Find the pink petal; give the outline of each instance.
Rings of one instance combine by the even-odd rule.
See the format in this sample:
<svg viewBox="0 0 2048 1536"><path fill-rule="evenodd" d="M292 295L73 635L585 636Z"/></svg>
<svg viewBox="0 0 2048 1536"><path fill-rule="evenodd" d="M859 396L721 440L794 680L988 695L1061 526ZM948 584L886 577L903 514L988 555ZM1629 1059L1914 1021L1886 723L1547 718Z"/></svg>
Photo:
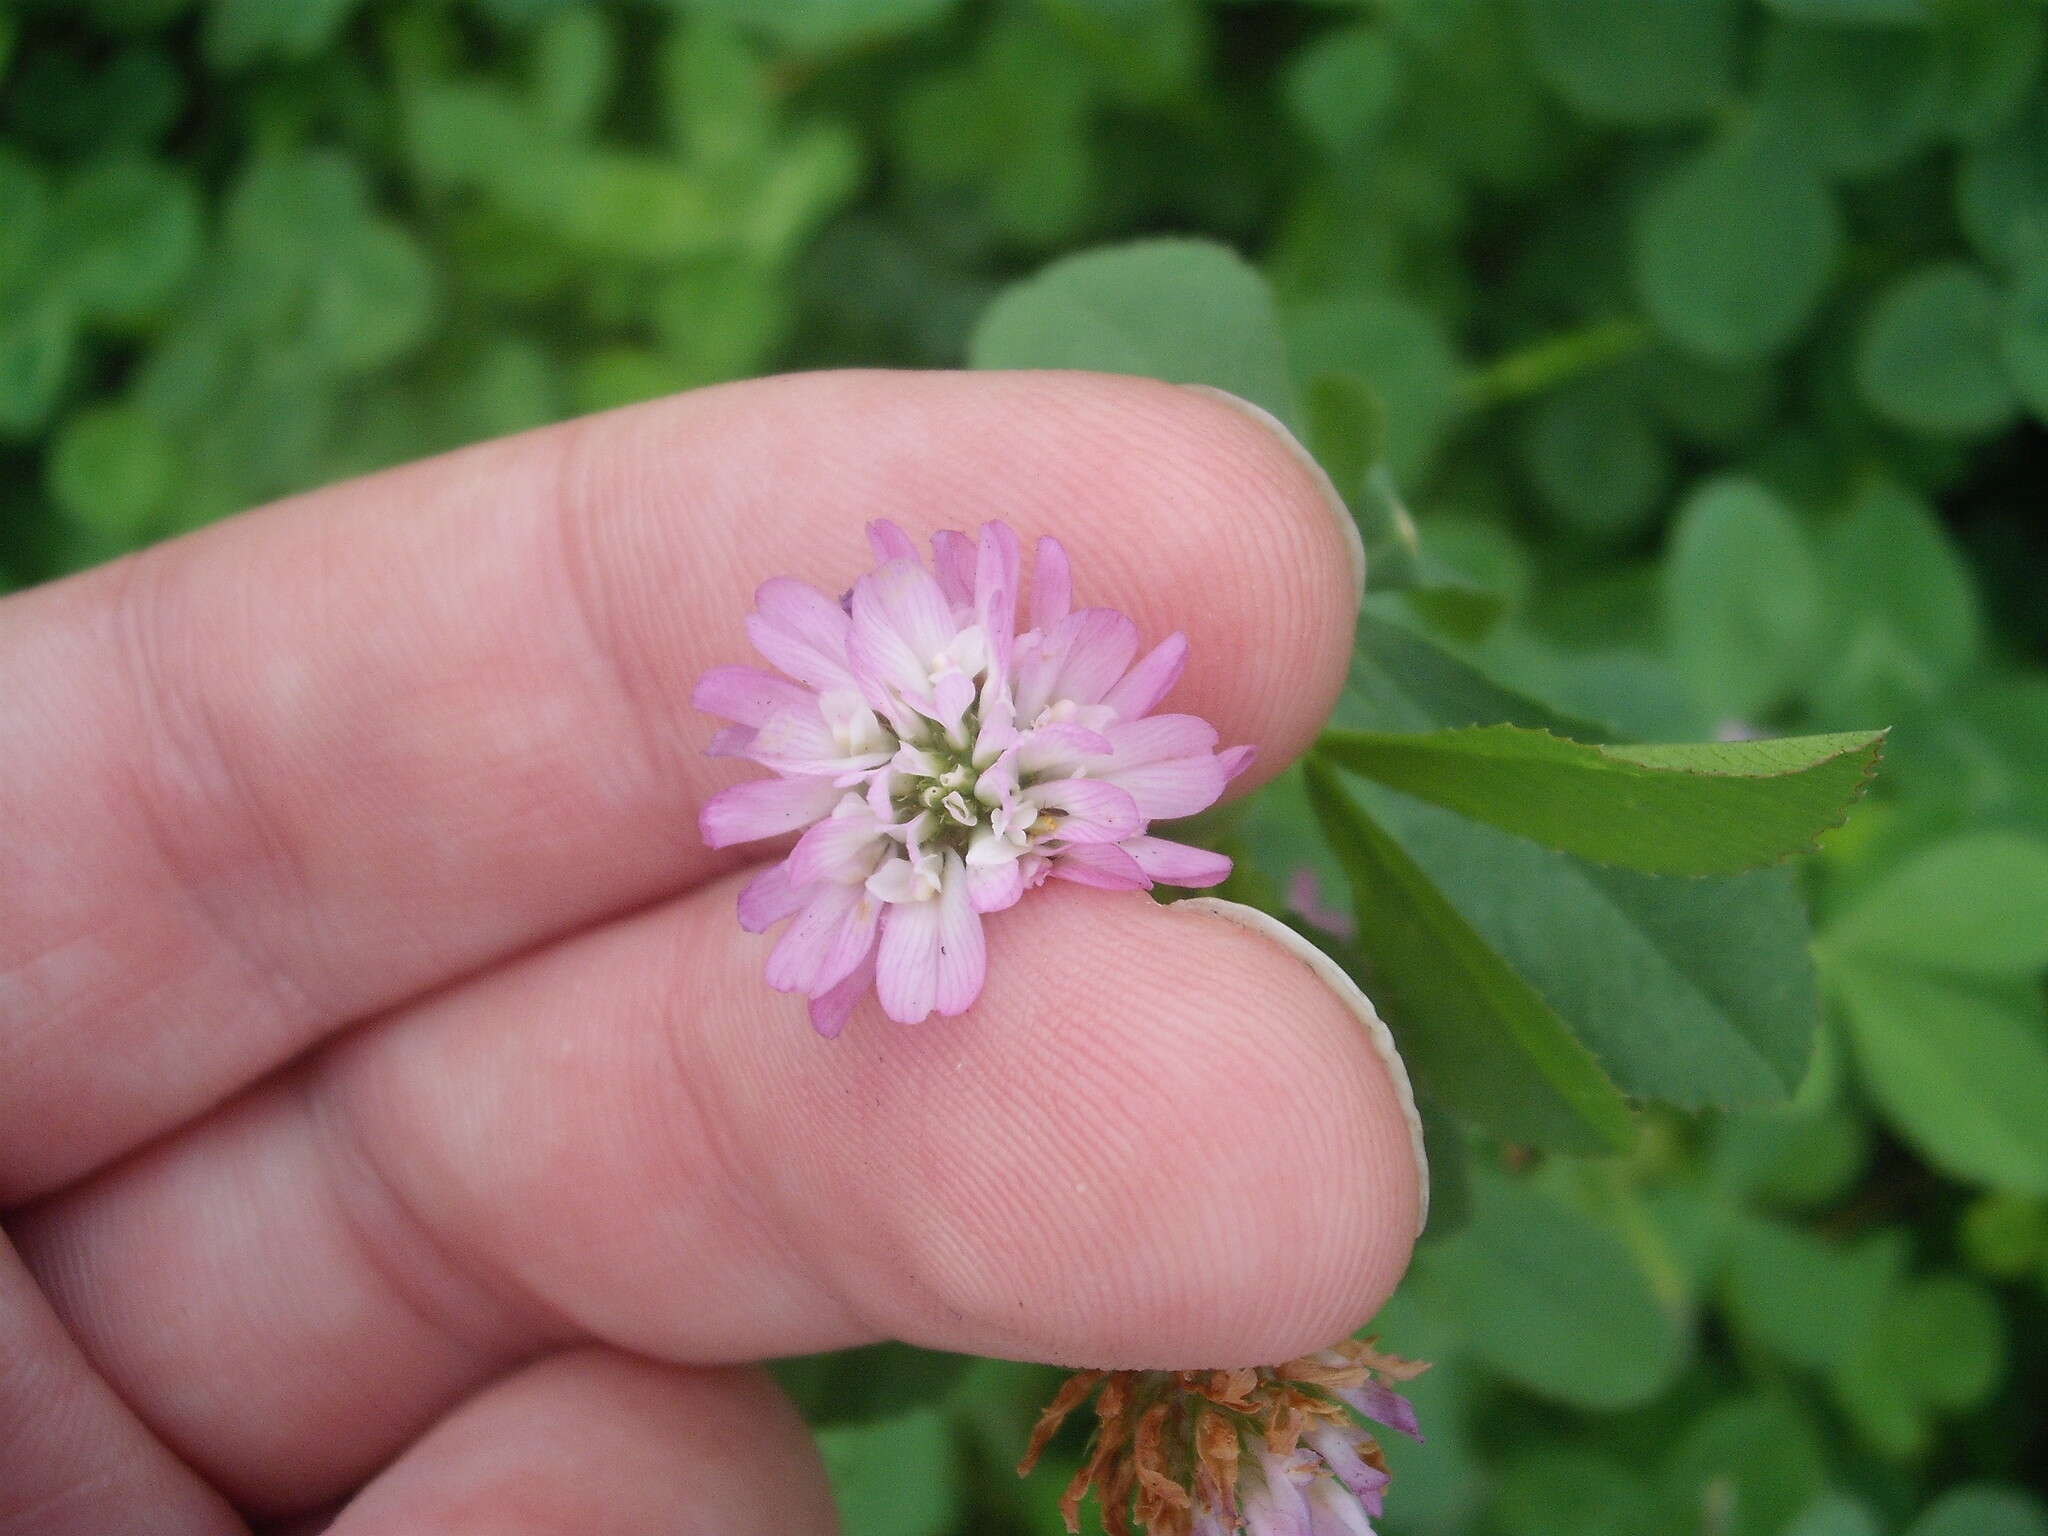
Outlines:
<svg viewBox="0 0 2048 1536"><path fill-rule="evenodd" d="M1001 521L991 521L981 526L975 572L974 601L977 617L984 630L996 673L1006 677L1011 667L1016 615L1016 604L1022 577L1021 548L1016 533Z"/></svg>
<svg viewBox="0 0 2048 1536"><path fill-rule="evenodd" d="M1174 686L1183 672L1189 648L1185 635L1177 632L1163 641L1130 669L1101 700L1127 722L1149 714Z"/></svg>
<svg viewBox="0 0 2048 1536"><path fill-rule="evenodd" d="M815 690L835 688L859 691L851 672L847 649L850 628L847 616L838 604L808 584L782 576L764 583L756 592L756 609L746 620L747 634L757 650L782 672Z"/></svg>
<svg viewBox="0 0 2048 1536"><path fill-rule="evenodd" d="M1222 765L1226 781L1233 779L1247 769L1255 759L1258 752L1256 745L1239 745L1224 750L1217 754Z"/></svg>
<svg viewBox="0 0 2048 1536"><path fill-rule="evenodd" d="M855 666L916 702L929 692L932 664L956 634L950 610L934 577L919 564L893 560L862 577L854 586L848 655Z"/></svg>
<svg viewBox="0 0 2048 1536"><path fill-rule="evenodd" d="M1070 843L1119 842L1142 831L1145 822L1131 794L1114 785L1092 779L1066 779L1035 785L1024 791L1026 798L1059 814L1058 838Z"/></svg>
<svg viewBox="0 0 2048 1536"><path fill-rule="evenodd" d="M1120 769L1170 759L1211 755L1218 739L1216 730L1200 717L1184 714L1165 714L1114 724L1104 734L1110 743L1114 754L1111 768Z"/></svg>
<svg viewBox="0 0 2048 1536"><path fill-rule="evenodd" d="M934 904L940 909L935 1006L943 1016L957 1016L971 1006L979 996L986 978L985 937L980 916L972 905L964 866L960 854L949 852L940 893Z"/></svg>
<svg viewBox="0 0 2048 1536"><path fill-rule="evenodd" d="M739 922L745 931L758 933L800 910L809 894L791 881L786 860L761 871L741 889L737 901Z"/></svg>
<svg viewBox="0 0 2048 1536"><path fill-rule="evenodd" d="M1051 693L1053 699L1092 704L1100 701L1130 667L1140 639L1134 622L1114 609L1092 608L1073 613L1061 626L1065 651Z"/></svg>
<svg viewBox="0 0 2048 1536"><path fill-rule="evenodd" d="M875 958L871 949L858 966L833 988L811 998L809 1005L809 1018L815 1031L824 1038L835 1038L842 1030L856 1003L873 988L875 980Z"/></svg>
<svg viewBox="0 0 2048 1536"><path fill-rule="evenodd" d="M704 804L699 813L699 834L707 847L719 848L794 831L828 813L840 792L828 779L800 777L748 781L719 792Z"/></svg>
<svg viewBox="0 0 2048 1536"><path fill-rule="evenodd" d="M806 694L804 706L779 712L760 728L753 744L752 755L763 764L793 772L830 772L837 763L839 747L819 711L817 697Z"/></svg>
<svg viewBox="0 0 2048 1536"><path fill-rule="evenodd" d="M1332 1388L1333 1394L1364 1416L1419 1442L1422 1438L1414 1408L1406 1399L1378 1382L1369 1380L1359 1386L1351 1388Z"/></svg>
<svg viewBox="0 0 2048 1536"><path fill-rule="evenodd" d="M975 542L957 530L938 530L932 535L933 563L937 580L948 602L957 610L975 608L975 580L977 553Z"/></svg>
<svg viewBox="0 0 2048 1536"><path fill-rule="evenodd" d="M865 803L855 797L856 813L846 815L844 799L831 815L809 826L787 860L791 881L800 886L822 881L844 884L864 882L891 845Z"/></svg>
<svg viewBox="0 0 2048 1536"><path fill-rule="evenodd" d="M1311 1531L1317 1536L1375 1536L1375 1531L1359 1501L1327 1478L1316 1478L1304 1494L1312 1524L1302 1528L1305 1536Z"/></svg>
<svg viewBox="0 0 2048 1536"><path fill-rule="evenodd" d="M828 990L850 973L873 947L881 906L861 886L826 883L812 888L811 898L785 930L771 953L766 968L767 983L777 990L816 993Z"/></svg>
<svg viewBox="0 0 2048 1536"><path fill-rule="evenodd" d="M1033 729L1022 736L1017 757L1019 772L1028 775L1040 775L1053 768L1058 768L1069 774L1087 758L1109 758L1114 752L1114 745L1107 736L1070 723L1054 723Z"/></svg>
<svg viewBox="0 0 2048 1536"><path fill-rule="evenodd" d="M729 725L717 730L705 749L705 756L714 758L747 756L750 752L759 733L753 727L744 725Z"/></svg>
<svg viewBox="0 0 2048 1536"><path fill-rule="evenodd" d="M1072 589L1070 563L1062 545L1052 537L1043 537L1037 542L1030 607L1032 627L1048 634L1068 616L1071 607Z"/></svg>
<svg viewBox="0 0 2048 1536"><path fill-rule="evenodd" d="M898 560L919 563L919 555L915 545L899 525L888 519L876 519L868 522L866 530L871 549L878 564Z"/></svg>
<svg viewBox="0 0 2048 1536"><path fill-rule="evenodd" d="M1152 881L1133 855L1114 842L1066 846L1051 859L1050 875L1086 886L1108 890L1133 890L1150 888Z"/></svg>
<svg viewBox="0 0 2048 1536"><path fill-rule="evenodd" d="M1016 903L1024 893L1023 872L1018 859L1011 858L978 864L969 861L965 867L969 898L974 911L985 914L1005 910Z"/></svg>
<svg viewBox="0 0 2048 1536"><path fill-rule="evenodd" d="M1303 1439L1328 1466L1342 1484L1367 1505L1369 1512L1376 1514L1383 1494L1390 1481L1389 1476L1364 1460L1359 1447L1370 1439L1354 1425L1318 1422L1305 1431Z"/></svg>
<svg viewBox="0 0 2048 1536"><path fill-rule="evenodd" d="M1171 759L1126 768L1119 766L1101 773L1101 782L1112 784L1129 794L1146 822L1190 816L1208 808L1219 799L1228 781L1219 757L1206 755Z"/></svg>
<svg viewBox="0 0 2048 1536"><path fill-rule="evenodd" d="M1148 836L1126 839L1119 846L1132 857L1148 877L1155 882L1185 888L1201 888L1215 885L1227 878L1234 866L1228 856L1185 844Z"/></svg>
<svg viewBox="0 0 2048 1536"><path fill-rule="evenodd" d="M940 926L939 902L935 900L892 903L883 914L876 977L877 995L885 1013L895 1022L909 1024L922 1022L931 1012L937 988L938 937Z"/></svg>
<svg viewBox="0 0 2048 1536"><path fill-rule="evenodd" d="M700 677L693 692L693 708L748 726L760 727L780 711L815 706L815 695L800 685L753 666L725 666L710 669Z"/></svg>

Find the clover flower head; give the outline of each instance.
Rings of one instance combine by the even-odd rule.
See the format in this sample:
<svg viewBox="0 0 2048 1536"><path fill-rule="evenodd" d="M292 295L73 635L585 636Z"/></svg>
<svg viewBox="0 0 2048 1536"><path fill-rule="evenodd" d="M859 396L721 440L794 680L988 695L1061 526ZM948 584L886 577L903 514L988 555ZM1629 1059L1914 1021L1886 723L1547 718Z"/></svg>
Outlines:
<svg viewBox="0 0 2048 1536"><path fill-rule="evenodd" d="M746 632L774 670L716 667L698 681L695 706L728 721L707 750L752 760L773 772L714 795L700 812L700 835L712 848L800 832L792 852L741 890L738 917L751 932L788 920L766 963L770 986L807 995L813 1027L833 1037L871 986L889 1017L905 1024L963 1012L979 996L987 969L982 917L1007 909L1049 877L1113 890L1215 885L1230 872L1227 857L1148 835L1149 823L1206 810L1253 757L1250 746L1217 750L1217 731L1194 715L1152 713L1180 676L1189 647L1177 632L1140 657L1137 626L1115 609L1073 606L1069 558L1056 539L1039 539L1020 631L1023 558L1019 537L1003 523L934 534L929 567L900 527L878 520L867 530L877 564L837 601L804 582L779 576L759 588Z"/></svg>
<svg viewBox="0 0 2048 1536"><path fill-rule="evenodd" d="M1351 1417L1356 1414L1420 1440L1413 1407L1388 1384L1414 1378L1428 1366L1381 1353L1369 1341L1348 1340L1332 1348L1273 1367L1204 1371L1081 1371L1068 1380L1040 1418L1018 1472L1027 1475L1067 1415L1093 1396L1097 1421L1083 1463L1059 1501L1068 1532L1078 1534L1080 1501L1094 1493L1104 1531L1117 1536L1136 1530L1163 1536L1371 1536L1390 1479L1377 1439Z"/></svg>

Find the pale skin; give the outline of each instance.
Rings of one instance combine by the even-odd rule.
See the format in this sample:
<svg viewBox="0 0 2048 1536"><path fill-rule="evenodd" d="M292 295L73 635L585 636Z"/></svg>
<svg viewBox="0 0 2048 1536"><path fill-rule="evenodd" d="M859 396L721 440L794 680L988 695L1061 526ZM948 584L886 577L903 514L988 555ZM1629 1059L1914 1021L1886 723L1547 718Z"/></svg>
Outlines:
<svg viewBox="0 0 2048 1536"><path fill-rule="evenodd" d="M1124 608L1150 640L1184 629L1192 658L1171 703L1261 751L1239 794L1304 750L1342 682L1356 598L1342 534L1311 474L1257 423L1210 398L1164 385L1094 376L835 373L730 385L537 432L307 495L0 604L0 1504L0 1536L224 1536L252 1528L340 1533L825 1533L834 1520L803 1425L749 1361L879 1340L1069 1364L1182 1367L1276 1361L1328 1343L1371 1316L1408 1262L1419 1184L1396 1084L1342 999L1274 941L1214 919L1055 882L989 924L989 984L967 1015L903 1028L864 1004L835 1043L760 979L769 937L740 931L732 895L753 850L705 851L694 833L697 804L754 768L700 756L716 724L688 707L700 671L752 659L740 626L755 584L788 573L837 592L866 564L862 521L892 516L916 537L994 517L1067 543L1082 600Z"/></svg>

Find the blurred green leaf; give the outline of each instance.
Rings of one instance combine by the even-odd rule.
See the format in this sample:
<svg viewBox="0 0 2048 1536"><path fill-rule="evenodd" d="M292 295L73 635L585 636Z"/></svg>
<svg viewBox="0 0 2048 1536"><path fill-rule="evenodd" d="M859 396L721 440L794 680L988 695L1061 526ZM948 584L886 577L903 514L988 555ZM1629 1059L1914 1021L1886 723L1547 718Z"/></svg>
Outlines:
<svg viewBox="0 0 2048 1536"><path fill-rule="evenodd" d="M1823 1454L1811 1424L1784 1398L1762 1395L1725 1399L1693 1422L1672 1454L1664 1476L1674 1502L1672 1530L1713 1531L1718 1536L1778 1536L1819 1494L1826 1469Z"/></svg>
<svg viewBox="0 0 2048 1536"><path fill-rule="evenodd" d="M238 71L265 57L306 59L330 45L362 0L211 0L203 37L208 59L218 70Z"/></svg>
<svg viewBox="0 0 2048 1536"><path fill-rule="evenodd" d="M1661 1514L1653 1489L1641 1473L1613 1453L1580 1447L1543 1445L1515 1452L1503 1466L1493 1508L1502 1527L1518 1536L1637 1536L1656 1527Z"/></svg>
<svg viewBox="0 0 2048 1536"><path fill-rule="evenodd" d="M1781 24L1767 32L1762 55L1759 112L1771 133L1798 147L1829 173L1856 178L1889 169L1923 146L1933 134L1943 102L1944 81L1936 36L1929 27L1871 27L1852 23L1840 25Z"/></svg>
<svg viewBox="0 0 2048 1536"><path fill-rule="evenodd" d="M1830 1492L1824 1494L1806 1509L1785 1532L1785 1536L1882 1536L1877 1520L1864 1505L1839 1493Z"/></svg>
<svg viewBox="0 0 2048 1536"><path fill-rule="evenodd" d="M1980 644L1981 617L1970 574L1954 545L1923 501L1895 485L1881 481L1868 484L1843 515L1821 531L1820 555L1825 591L1821 652L1826 664L1812 675L1814 688L1834 716L1882 720L1913 699L1929 697L1957 680L1975 660Z"/></svg>
<svg viewBox="0 0 2048 1536"><path fill-rule="evenodd" d="M1309 798L1349 881L1359 929L1371 935L1370 983L1420 1085L1447 1107L1514 1141L1585 1150L1626 1147L1632 1133L1626 1105L1594 1060L1537 994L1479 937L1400 847L1363 813L1331 773L1312 760L1306 769Z"/></svg>
<svg viewBox="0 0 2048 1536"><path fill-rule="evenodd" d="M771 1367L779 1385L795 1400L810 1423L827 1425L849 1422L894 1421L942 1400L974 1363L974 1357L920 1349L891 1341L848 1350L776 1361Z"/></svg>
<svg viewBox="0 0 2048 1536"><path fill-rule="evenodd" d="M826 1428L817 1438L838 1506L843 1536L940 1536L951 1528L960 1496L960 1478L950 1426L936 1410L919 1409L898 1417Z"/></svg>
<svg viewBox="0 0 2048 1536"><path fill-rule="evenodd" d="M2001 310L2000 298L1982 271L1966 263L1948 262L1924 267L1898 281L1881 296L1862 333L1857 359L1857 378L1864 397L1879 414L1916 431L1963 435L1985 433L2006 424L2019 406L2000 360Z"/></svg>
<svg viewBox="0 0 2048 1536"><path fill-rule="evenodd" d="M1422 1265L1429 1296L1450 1308L1470 1349L1493 1368L1543 1398L1580 1408L1611 1411L1643 1404L1667 1386L1684 1362L1688 1340L1680 1319L1667 1310L1629 1247L1612 1231L1580 1212L1516 1181L1493 1174L1474 1180L1474 1220L1464 1232L1430 1250Z"/></svg>
<svg viewBox="0 0 2048 1536"><path fill-rule="evenodd" d="M2048 841L1995 831L1968 833L1927 848L1903 864L1828 925L1823 939L1828 952L1852 960L1909 965L1966 976L2029 979L2048 966Z"/></svg>
<svg viewBox="0 0 2048 1536"><path fill-rule="evenodd" d="M1330 729L1319 739L1318 750L1335 763L1397 789L1578 857L1658 874L1725 874L1758 867L1813 848L1820 832L1840 823L1875 769L1881 738L1877 733L1657 746L1592 746L1511 724L1409 734Z"/></svg>
<svg viewBox="0 0 2048 1536"><path fill-rule="evenodd" d="M1730 1318L1739 1328L1789 1361L1816 1371L1844 1362L1864 1347L1878 1329L1884 1306L1903 1269L1906 1253L1897 1233L1879 1232L1854 1243L1833 1242L1779 1223L1750 1219L1736 1225L1727 1279Z"/></svg>
<svg viewBox="0 0 2048 1536"><path fill-rule="evenodd" d="M799 49L824 51L843 48L929 25L959 4L959 0L771 0L664 0L675 8L742 24Z"/></svg>
<svg viewBox="0 0 2048 1536"><path fill-rule="evenodd" d="M2028 269L2007 301L1999 343L2005 368L2023 404L2037 419L2048 423L2048 256Z"/></svg>
<svg viewBox="0 0 2048 1536"><path fill-rule="evenodd" d="M2018 1193L2048 1195L2048 1118L2040 1110L2048 1100L2048 1035L2038 1009L1900 966L1846 960L1829 967L1829 984L1842 1001L1864 1080L1891 1122L1932 1164L1955 1177Z"/></svg>
<svg viewBox="0 0 2048 1536"><path fill-rule="evenodd" d="M1766 8L1789 19L1875 28L1919 28L1929 24L1927 0L1763 0Z"/></svg>
<svg viewBox="0 0 2048 1536"><path fill-rule="evenodd" d="M1923 1403L1940 1412L1962 1412L1979 1406L1996 1386L2005 1366L2004 1320L1994 1297L1986 1287L1965 1277L1951 1274L1919 1278L1896 1292L1879 1319L1878 1353Z"/></svg>
<svg viewBox="0 0 2048 1536"><path fill-rule="evenodd" d="M1379 27L1363 25L1329 33L1302 50L1290 61L1283 86L1284 101L1298 124L1330 155L1341 158L1360 151L1386 123L1398 99L1401 83L1401 54Z"/></svg>
<svg viewBox="0 0 2048 1536"><path fill-rule="evenodd" d="M1435 318L1417 305L1387 294L1325 296L1281 307L1288 352L1297 379L1309 384L1318 377L1347 373L1367 381L1380 405L1382 418L1382 459L1397 483L1408 484L1425 476L1463 407L1463 367L1452 344Z"/></svg>
<svg viewBox="0 0 2048 1536"><path fill-rule="evenodd" d="M1005 290L983 315L974 333L969 356L977 368L1084 368L1208 385L1229 391L1289 421L1296 405L1271 294L1258 273L1229 250L1204 241L1161 239L1083 253L1052 263L1031 279Z"/></svg>
<svg viewBox="0 0 2048 1536"><path fill-rule="evenodd" d="M538 120L551 132L562 137L579 137L588 133L614 91L618 72L617 43L604 13L592 5L581 4L557 10L534 32L531 71Z"/></svg>
<svg viewBox="0 0 2048 1536"><path fill-rule="evenodd" d="M1780 352L1807 326L1830 280L1844 243L1840 214L1825 186L1801 157L1767 136L1752 132L1718 140L1677 165L1658 182L1639 210L1634 233L1633 272L1650 317L1678 345L1711 360L1735 362Z"/></svg>
<svg viewBox="0 0 2048 1536"><path fill-rule="evenodd" d="M49 493L72 517L117 548L136 542L147 531L151 517L161 508L170 489L177 462L176 445L168 432L149 414L135 405L113 404L88 408L68 419L55 438L48 461Z"/></svg>
<svg viewBox="0 0 2048 1536"><path fill-rule="evenodd" d="M37 429L50 416L70 375L78 337L77 312L67 298L48 294L11 302L0 313L0 437L21 436Z"/></svg>
<svg viewBox="0 0 2048 1536"><path fill-rule="evenodd" d="M2037 1497L2020 1488L1991 1484L1979 1484L1955 1488L1936 1500L1906 1531L1905 1536L2048 1536L2048 1512Z"/></svg>
<svg viewBox="0 0 2048 1536"><path fill-rule="evenodd" d="M1544 500L1570 531L1592 540L1615 543L1637 531L1653 513L1668 484L1673 465L1640 382L1618 370L1569 384L1538 402L1526 420L1521 446L1531 479Z"/></svg>
<svg viewBox="0 0 2048 1536"><path fill-rule="evenodd" d="M1533 61L1540 76L1578 112L1595 121L1637 126L1661 125L1701 116L1722 103L1734 89L1741 16L1736 0L1521 0L1520 8Z"/></svg>
<svg viewBox="0 0 2048 1536"><path fill-rule="evenodd" d="M50 269L88 316L125 320L141 318L166 302L191 270L200 250L201 216L197 194L188 180L162 166L141 160L121 159L93 164L64 187L52 220Z"/></svg>
<svg viewBox="0 0 2048 1536"><path fill-rule="evenodd" d="M1794 692L1811 663L1820 605L1820 577L1811 545L1796 520L1775 495L1754 480L1724 477L1703 484L1686 499L1675 518L1662 571L1663 620L1673 658L1694 699L1720 721L1748 721L1767 716Z"/></svg>
<svg viewBox="0 0 2048 1536"><path fill-rule="evenodd" d="M1964 230L1981 255L1995 267L2017 272L2048 259L2048 88L2038 84L2024 106L2004 127L1964 152L1956 181L1957 215Z"/></svg>

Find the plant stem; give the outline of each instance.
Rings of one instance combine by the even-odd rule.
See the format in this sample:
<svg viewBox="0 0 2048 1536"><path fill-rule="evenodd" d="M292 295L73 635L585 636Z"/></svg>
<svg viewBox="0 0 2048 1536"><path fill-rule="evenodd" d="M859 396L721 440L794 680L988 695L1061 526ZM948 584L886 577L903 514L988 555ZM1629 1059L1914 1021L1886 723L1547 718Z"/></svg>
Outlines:
<svg viewBox="0 0 2048 1536"><path fill-rule="evenodd" d="M1643 351L1651 342L1651 333L1646 323L1631 317L1617 317L1596 322L1543 339L1502 356L1476 372L1467 384L1473 406L1480 408L1491 407L1534 396Z"/></svg>

